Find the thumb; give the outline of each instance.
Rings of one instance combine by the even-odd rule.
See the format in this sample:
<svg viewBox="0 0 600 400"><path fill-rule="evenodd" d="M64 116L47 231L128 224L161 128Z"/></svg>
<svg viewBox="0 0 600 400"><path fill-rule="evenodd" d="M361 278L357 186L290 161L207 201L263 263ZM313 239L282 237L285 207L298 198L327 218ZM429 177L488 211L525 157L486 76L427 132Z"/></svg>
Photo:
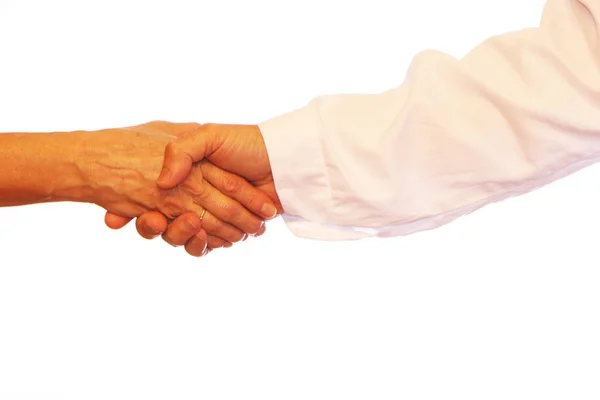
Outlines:
<svg viewBox="0 0 600 400"><path fill-rule="evenodd" d="M162 170L157 180L158 187L162 189L171 189L184 181L189 174L194 163L200 161L206 157L207 144L212 135L205 131L198 129L181 137L174 141L168 144L165 150L165 156Z"/></svg>

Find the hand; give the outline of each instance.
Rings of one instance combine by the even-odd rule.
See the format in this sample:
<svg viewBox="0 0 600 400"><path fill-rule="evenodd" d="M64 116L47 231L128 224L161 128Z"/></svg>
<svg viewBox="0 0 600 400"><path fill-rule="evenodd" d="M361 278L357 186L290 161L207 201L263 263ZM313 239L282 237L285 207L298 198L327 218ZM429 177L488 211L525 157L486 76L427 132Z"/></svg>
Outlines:
<svg viewBox="0 0 600 400"><path fill-rule="evenodd" d="M205 158L220 168L245 178L257 188L264 192L274 201L277 208L277 213L282 213L283 209L276 193L266 148L259 127L252 125L239 125L207 124L198 127L188 134L182 136L176 141L169 143L166 148L163 168L157 182L158 186L166 190L171 189L185 180L195 163ZM231 187L229 194L235 193L239 188ZM277 215L274 211L271 218Z"/></svg>
<svg viewBox="0 0 600 400"><path fill-rule="evenodd" d="M255 187L267 194L277 207L277 213L273 212L270 217L284 212L276 192L265 145L260 132L257 126L238 125L223 125L209 124L198 127L193 131L168 145L165 152L165 160L163 172L158 185L163 188L168 189L173 187L185 179L191 170L194 163L204 158L223 169L248 179ZM177 238L177 244L182 245L194 236L186 233L184 229L186 216L180 217L167 227L167 220L156 213L146 213L138 218L137 225L138 232L144 237L152 237L152 231L160 230L165 233L165 237ZM224 189L224 193L230 196L234 196L242 190L241 182L237 182ZM208 249L220 247L220 243L212 241L209 235L209 244ZM265 230L261 230L253 236L260 236ZM269 212L262 214L265 218L269 217ZM207 178L210 183L215 184L211 179ZM189 245L185 246L189 253Z"/></svg>
<svg viewBox="0 0 600 400"><path fill-rule="evenodd" d="M212 235L207 235L205 231L201 229L197 230L190 229L191 225L198 221L198 216L193 213L182 214L173 221L169 223L163 214L155 211L152 211L141 214L136 220L136 229L141 236L146 239L155 239L160 233L166 242L174 246L185 246L185 249L190 255L198 257L206 255L215 249L223 247L228 248L232 246L232 243ZM131 220L111 213L107 213L106 220L106 224L113 229L120 229ZM266 225L263 224L259 231L251 236L256 237L261 236L266 230ZM197 239L196 235L200 236L200 240Z"/></svg>
<svg viewBox="0 0 600 400"><path fill-rule="evenodd" d="M172 246L185 246L186 251L191 255L199 257L205 255L212 250L221 247L231 247L234 242L245 239L249 236L241 232L242 236L223 235L223 231L229 225L212 216L211 211L206 212L202 221L200 221L199 215L193 212L188 212L180 215L171 222L159 211L149 211L140 215L136 220L136 227L140 235L146 239L153 239L162 234L163 239ZM202 161L193 167L200 167L204 179L212 183L217 190L223 191L232 186L240 188L238 192L233 194L239 199L255 209L261 201L271 201L266 195L256 189L242 178L222 170L207 161ZM113 229L120 229L130 222L132 218L121 216L107 211L105 219L106 225ZM257 232L251 236L259 236L265 232L265 226L262 222ZM223 211L228 213L235 212L235 207L226 207Z"/></svg>
<svg viewBox="0 0 600 400"><path fill-rule="evenodd" d="M116 130L111 130L95 134L92 149L102 148L100 141L112 149L109 154L94 154L92 167L95 171L95 176L103 175L102 182L112 182L95 192L103 193L95 202L108 210L106 221L109 226L117 228L125 225L131 218L151 210L157 210L171 220L183 214L182 224L177 225L181 231L194 237L190 244L193 254L203 253L206 243L206 233L201 231L198 215L206 208L202 225L213 238L221 237L221 243L225 244L246 239L246 231L253 234L261 231L264 222L237 202L223 195L219 190L223 190L232 185L242 189L234 194L251 209L260 209L266 203L270 203L269 198L254 188L243 179L219 169L207 162L194 166L188 179L175 189L165 191L157 188L154 179L158 173L162 160L165 146L178 135L182 135L198 126L197 124L175 124L164 122L153 122L144 125ZM218 217L224 217L246 230L242 231L231 225L220 221ZM215 186L209 184L204 177L208 177ZM159 228L154 234L161 233Z"/></svg>

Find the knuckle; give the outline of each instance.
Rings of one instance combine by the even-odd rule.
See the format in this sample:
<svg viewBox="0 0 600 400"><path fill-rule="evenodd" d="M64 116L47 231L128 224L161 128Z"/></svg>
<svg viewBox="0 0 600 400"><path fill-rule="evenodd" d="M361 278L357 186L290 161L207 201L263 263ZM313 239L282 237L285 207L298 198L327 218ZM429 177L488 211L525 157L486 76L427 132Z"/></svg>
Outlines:
<svg viewBox="0 0 600 400"><path fill-rule="evenodd" d="M228 194L234 194L241 190L242 188L242 179L233 175L229 174L225 174L222 179L222 183L224 191Z"/></svg>
<svg viewBox="0 0 600 400"><path fill-rule="evenodd" d="M217 126L217 124L213 123L206 123L201 125L202 130L208 133L210 133L214 132Z"/></svg>
<svg viewBox="0 0 600 400"><path fill-rule="evenodd" d="M166 157L171 157L175 156L178 152L179 146L176 140L172 142L168 143L165 148L165 153Z"/></svg>
<svg viewBox="0 0 600 400"><path fill-rule="evenodd" d="M215 218L210 218L206 214L203 220L203 227L206 231L209 237L211 236L220 236L224 230L225 224L221 221Z"/></svg>
<svg viewBox="0 0 600 400"><path fill-rule="evenodd" d="M226 203L224 202L219 204L220 209L221 211L220 215L222 215L224 219L228 220L229 221L233 220L240 216L240 215L242 211L238 205L236 204Z"/></svg>
<svg viewBox="0 0 600 400"><path fill-rule="evenodd" d="M243 203L247 208L252 210L256 208L259 203L260 199L255 195L249 195L244 197Z"/></svg>
<svg viewBox="0 0 600 400"><path fill-rule="evenodd" d="M193 181L187 182L186 180L185 185L185 189L194 200L198 200L202 203L204 203L208 200L210 196L210 192L205 184L201 183L197 183Z"/></svg>
<svg viewBox="0 0 600 400"><path fill-rule="evenodd" d="M161 120L154 120L152 121L151 121L146 124L144 124L148 127L159 127L165 122Z"/></svg>
<svg viewBox="0 0 600 400"><path fill-rule="evenodd" d="M157 208L159 212L163 214L167 219L174 219L180 216L189 206L188 201L180 195L174 192L167 195L163 196L159 205Z"/></svg>

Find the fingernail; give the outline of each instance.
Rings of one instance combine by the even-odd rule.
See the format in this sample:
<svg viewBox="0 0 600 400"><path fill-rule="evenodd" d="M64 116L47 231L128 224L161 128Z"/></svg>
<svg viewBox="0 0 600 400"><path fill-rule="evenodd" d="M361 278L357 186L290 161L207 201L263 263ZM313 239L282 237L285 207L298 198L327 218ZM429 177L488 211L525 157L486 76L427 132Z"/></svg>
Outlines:
<svg viewBox="0 0 600 400"><path fill-rule="evenodd" d="M277 214L277 208L273 205L269 203L266 203L262 206L261 211L262 215L266 218L274 218Z"/></svg>
<svg viewBox="0 0 600 400"><path fill-rule="evenodd" d="M253 237L257 237L261 235L257 232L260 232L266 223L264 222L266 221L261 221L261 226L259 228L256 233L250 235Z"/></svg>
<svg viewBox="0 0 600 400"><path fill-rule="evenodd" d="M159 183L163 183L167 182L170 178L171 177L171 173L169 169L167 168L163 168L157 180Z"/></svg>

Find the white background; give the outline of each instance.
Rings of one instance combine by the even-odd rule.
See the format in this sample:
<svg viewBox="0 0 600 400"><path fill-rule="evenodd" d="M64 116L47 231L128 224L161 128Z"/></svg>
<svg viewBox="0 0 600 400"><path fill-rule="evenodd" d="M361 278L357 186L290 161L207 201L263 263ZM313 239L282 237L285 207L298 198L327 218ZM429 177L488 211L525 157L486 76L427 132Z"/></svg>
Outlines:
<svg viewBox="0 0 600 400"><path fill-rule="evenodd" d="M0 399L354 399L598 399L600 395L600 256L598 252L600 213L600 168L592 167L533 193L491 206L437 230L400 238L328 243L294 238L280 221L271 222L265 235L198 260L160 241L145 241L137 236L133 226L115 233L103 225L103 210L91 205L67 203L0 209ZM155 120L242 123L256 123L304 104L321 93L379 92L400 85L413 55L431 47L459 57L489 36L538 24L543 0L275 1L62 1L0 0L0 131L56 131L124 126Z"/></svg>

